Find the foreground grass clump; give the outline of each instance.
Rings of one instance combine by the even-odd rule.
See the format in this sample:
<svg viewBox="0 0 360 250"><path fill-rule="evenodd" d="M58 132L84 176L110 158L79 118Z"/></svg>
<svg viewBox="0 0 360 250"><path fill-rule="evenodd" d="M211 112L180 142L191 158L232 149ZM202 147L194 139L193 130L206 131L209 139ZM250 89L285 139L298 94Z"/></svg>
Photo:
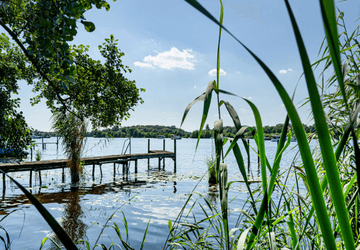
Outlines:
<svg viewBox="0 0 360 250"><path fill-rule="evenodd" d="M334 72L326 87L337 84L337 91L324 99L320 94L302 38L289 3L285 1L286 6L294 32L303 68L319 144L319 151L313 156L302 123L289 95L275 75L261 60L227 29L223 25L223 8L220 0L221 12L219 22L195 0L186 1L214 22L220 26L219 35L217 70L217 80L209 82L206 92L195 99L186 109L183 117L184 121L190 108L198 101L204 101L204 106L199 133L201 134L208 115L213 93L217 95L217 107L225 106L238 132L233 140L229 140L230 144L228 151L224 153L223 146L228 140L222 140L222 122L219 110L219 119L214 126L218 128L215 134L216 162L216 173L219 184L221 211L215 216L222 223L219 227L210 222L208 227L201 227L199 222L177 228L177 236L171 238L173 244L188 246L190 239L183 241L190 232L198 230L200 235L206 234L208 240L216 239L216 248L225 249L253 249L299 248L334 249L339 248L354 249L359 243L358 210L360 182L357 178L360 164L360 153L358 145L357 119L359 115L359 100L360 72L358 66L359 45L356 39L357 31L348 36L348 32L341 33L347 37L344 44L340 44L337 29L338 21L342 21L343 15L336 19L334 2L319 0L325 30L327 46L320 61L326 61L325 70L333 64ZM268 161L264 145L264 133L260 113L251 101L244 99L250 106L256 121L256 129L251 129L259 152L262 183L262 193L255 198L255 192L250 188L245 169L244 158L237 143L241 140L248 154L249 146L245 140L243 134L246 127L242 126L239 117L230 103L220 99L220 93L234 95L221 89L219 84L221 32L224 28L245 50L249 52L268 76L279 94L288 113L284 125L273 164ZM235 228L229 229L228 205L227 193L232 182L227 182L226 156L232 151L237 161L238 166L249 192L248 207L242 213ZM288 187L279 177L284 174L279 171L282 154L289 144L292 132L287 129L290 121L298 143L302 165L290 167L286 179L293 177L297 184L293 187ZM324 111L326 107L337 107L332 110L332 121L337 121L341 112L343 124L333 127ZM299 175L307 189L305 196L299 194ZM273 197L273 192L276 188L281 197ZM345 55L348 60L343 64L341 60L341 55ZM337 131L336 137L334 131L340 127L343 131ZM207 234L209 232L217 232L217 234Z"/></svg>

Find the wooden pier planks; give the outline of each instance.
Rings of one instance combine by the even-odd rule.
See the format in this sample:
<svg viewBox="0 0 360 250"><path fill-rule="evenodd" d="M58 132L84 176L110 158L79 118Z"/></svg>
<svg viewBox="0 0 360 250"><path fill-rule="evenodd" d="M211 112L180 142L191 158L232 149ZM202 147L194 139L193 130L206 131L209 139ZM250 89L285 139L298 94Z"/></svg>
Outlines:
<svg viewBox="0 0 360 250"><path fill-rule="evenodd" d="M175 153L173 152L162 150L153 150L148 153L135 154L115 155L95 157L86 157L81 159L85 165L97 165L109 163L125 163L129 161L135 161L139 159L164 158L172 158L175 162ZM15 163L10 163L0 164L0 169L6 172L31 171L35 171L55 169L63 168L67 167L67 159L59 159L57 160L38 161Z"/></svg>

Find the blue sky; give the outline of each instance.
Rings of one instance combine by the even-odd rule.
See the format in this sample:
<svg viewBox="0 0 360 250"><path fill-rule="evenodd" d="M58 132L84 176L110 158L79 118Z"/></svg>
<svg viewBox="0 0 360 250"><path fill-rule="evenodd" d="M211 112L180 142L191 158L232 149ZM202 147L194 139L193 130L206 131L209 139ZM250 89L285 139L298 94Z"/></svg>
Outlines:
<svg viewBox="0 0 360 250"><path fill-rule="evenodd" d="M216 25L183 0L154 0L150 1L140 0L124 1L110 2L110 11L92 9L84 17L96 24L96 30L91 33L86 32L80 24L77 37L72 43L90 45L90 56L96 59L102 59L96 47L112 34L118 39L118 46L124 52L123 63L131 68L134 72L126 74L128 79L135 80L139 88L145 88L146 92L141 94L145 104L136 106L129 120L123 122L122 126L141 125L163 125L179 127L184 110L191 101L204 92L209 81L215 80L216 56L219 29ZM284 2L276 0L270 1L257 0L249 1L240 1L224 0L224 25L238 38L265 62L291 94L299 81L294 103L298 105L308 94L303 80L299 80L302 70L293 33ZM284 121L286 113L281 101L272 84L255 61L233 38L223 31L221 45L221 67L220 88L249 99L258 107L262 117L263 125L275 125ZM289 1L302 33L311 62L317 60L319 48L324 36L318 0ZM20 84L21 108L29 125L35 129L46 131L51 131L51 115L44 102L32 107L28 99L33 96L30 86ZM220 99L229 101L238 113L242 124L254 126L255 122L249 106L241 98L221 95ZM352 31L359 22L355 22L360 16L360 5L358 1L337 2L338 7L344 12L348 30ZM199 102L192 107L182 128L191 131L199 128L203 103ZM215 0L198 1L217 18L219 17L219 2ZM217 118L216 99L214 95L207 123L212 127ZM306 106L298 110L303 123L308 123L309 107ZM221 109L224 126L231 126L232 122L225 109Z"/></svg>

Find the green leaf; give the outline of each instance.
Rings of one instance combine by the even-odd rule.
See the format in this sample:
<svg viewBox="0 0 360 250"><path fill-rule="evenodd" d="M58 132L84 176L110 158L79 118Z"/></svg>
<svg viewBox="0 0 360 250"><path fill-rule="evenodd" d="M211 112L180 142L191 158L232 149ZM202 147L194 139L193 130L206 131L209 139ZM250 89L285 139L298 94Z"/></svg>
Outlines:
<svg viewBox="0 0 360 250"><path fill-rule="evenodd" d="M81 21L81 22L84 26L86 31L91 32L93 32L95 29L95 24L91 22L87 21Z"/></svg>
<svg viewBox="0 0 360 250"><path fill-rule="evenodd" d="M147 225L146 230L145 230L142 242L140 250L142 250L144 246L146 237L148 230L151 219L152 218L150 218ZM171 224L171 221L170 222Z"/></svg>
<svg viewBox="0 0 360 250"><path fill-rule="evenodd" d="M326 172L330 188L330 192L338 219L345 244L347 249L354 249L354 241L351 228L349 221L348 211L345 204L345 200L343 195L339 172L333 151L326 120L322 106L316 83L308 56L298 27L290 6L287 0L285 1L294 31L302 63L304 69L306 82L310 99L321 151ZM332 55L334 65L339 63L340 58L337 40L336 20L334 23L334 4L331 0L326 2L321 1L320 3L323 17L323 21L326 28L328 43L332 43L330 50L333 50ZM333 248L335 243L332 233L324 233L325 229L323 224L320 224L324 237L327 248ZM345 93L343 89L341 66L337 65L335 69L337 71L337 79L342 90L345 103L347 103ZM308 178L310 178L309 174L307 173Z"/></svg>
<svg viewBox="0 0 360 250"><path fill-rule="evenodd" d="M184 122L186 117L192 106L196 103L200 101L204 101L205 97L205 91L204 93L196 98L195 99L194 101L193 101L189 104L188 105L185 109L182 120L180 126L181 127L183 123Z"/></svg>
<svg viewBox="0 0 360 250"><path fill-rule="evenodd" d="M214 81L210 81L206 90L204 98L203 114L202 116L201 123L199 131L198 138L196 146L197 149L199 143L202 132L207 118L211 102L212 92L214 88L215 86L216 88L216 82Z"/></svg>

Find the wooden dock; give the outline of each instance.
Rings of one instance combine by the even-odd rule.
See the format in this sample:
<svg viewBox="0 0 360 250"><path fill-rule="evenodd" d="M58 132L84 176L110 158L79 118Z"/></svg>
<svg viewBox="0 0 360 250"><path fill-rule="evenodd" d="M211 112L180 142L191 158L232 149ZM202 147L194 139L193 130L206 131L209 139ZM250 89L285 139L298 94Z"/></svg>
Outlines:
<svg viewBox="0 0 360 250"><path fill-rule="evenodd" d="M84 165L101 165L109 163L116 163L125 164L131 161L135 161L135 172L137 172L136 165L137 167L137 160L142 159L149 159L158 158L161 160L167 158L172 158L175 162L175 153L168 151L158 150L156 151L151 151L147 153L137 154L114 155L95 157L86 157L81 159ZM34 161L29 162L11 163L0 164L0 169L7 173L11 172L30 171L36 171L66 168L68 159L60 159L56 160Z"/></svg>
<svg viewBox="0 0 360 250"><path fill-rule="evenodd" d="M94 178L95 170L95 166L98 165L100 169L100 173L102 177L102 170L101 166L104 164L114 163L114 175L115 173L116 164L121 164L122 166L123 175L127 175L129 172L129 163L134 160L135 164L135 174L139 173L138 172L138 160L143 159L148 159L148 170L150 167L150 159L158 158L158 165L160 171L161 162L163 159L163 167L165 167L165 159L168 158L173 159L174 163L174 172L176 172L176 140L174 140L174 152L166 151L165 148L165 139L163 142L163 150L150 150L150 138L148 141L148 152L146 153L131 154L131 149L129 154L125 154L104 156L92 157L87 157L81 158L82 163L86 166L92 164L93 168L92 174ZM26 162L14 163L8 163L0 164L0 170L6 173L15 172L26 171L30 171L30 186L32 182L32 172L37 171L57 169L63 169L63 177L64 175L64 168L68 167L67 165L68 159L59 159L55 160L35 161ZM5 174L3 174L3 187L5 190ZM41 174L40 176L40 186L41 184Z"/></svg>

